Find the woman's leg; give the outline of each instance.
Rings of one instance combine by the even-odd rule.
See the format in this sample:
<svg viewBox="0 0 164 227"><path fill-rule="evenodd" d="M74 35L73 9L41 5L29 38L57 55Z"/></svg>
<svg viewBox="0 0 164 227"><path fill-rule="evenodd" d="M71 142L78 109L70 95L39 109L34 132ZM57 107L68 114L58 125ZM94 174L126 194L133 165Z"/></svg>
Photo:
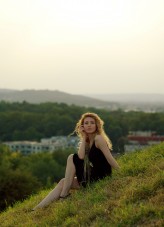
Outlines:
<svg viewBox="0 0 164 227"><path fill-rule="evenodd" d="M65 174L64 182L62 190L60 196L63 197L67 196L69 192L69 191L71 188L73 181L73 180L75 176L76 171L75 166L73 162L73 154L69 155L69 156L67 160L67 164Z"/></svg>
<svg viewBox="0 0 164 227"><path fill-rule="evenodd" d="M33 208L33 210L37 209L38 208L42 208L48 205L53 201L58 199L60 196L63 186L64 179L65 178L61 179L54 189L41 201L38 205Z"/></svg>
<svg viewBox="0 0 164 227"><path fill-rule="evenodd" d="M38 208L42 208L50 204L51 202L60 198L60 196L64 183L65 178L64 180L64 178L60 180L60 181L54 189L41 201L38 205L33 208L33 210L37 209ZM76 177L74 177L71 187L73 189L79 189L80 187L79 183L78 182Z"/></svg>
<svg viewBox="0 0 164 227"><path fill-rule="evenodd" d="M59 199L60 196L64 197L65 196L66 196L71 188L75 189L79 189L80 187L76 177L74 177L75 175L75 167L73 161L73 155L70 155L67 160L67 164L66 169L65 178L61 179L60 181L54 189L32 210L34 210L38 208L41 208L46 206L53 201Z"/></svg>

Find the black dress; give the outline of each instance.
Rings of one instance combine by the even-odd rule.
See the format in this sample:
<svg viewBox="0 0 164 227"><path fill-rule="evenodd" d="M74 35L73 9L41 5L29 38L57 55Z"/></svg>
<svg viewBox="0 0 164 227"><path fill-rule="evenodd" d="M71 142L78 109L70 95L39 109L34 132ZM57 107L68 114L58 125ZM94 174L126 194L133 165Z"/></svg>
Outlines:
<svg viewBox="0 0 164 227"><path fill-rule="evenodd" d="M96 181L112 174L112 170L111 166L106 159L102 151L95 146L95 141L94 141L89 153L89 160L91 164L90 171L90 182ZM76 174L78 182L83 186L86 186L87 183L84 177L84 160L79 158L77 153L73 155L73 160L76 170Z"/></svg>

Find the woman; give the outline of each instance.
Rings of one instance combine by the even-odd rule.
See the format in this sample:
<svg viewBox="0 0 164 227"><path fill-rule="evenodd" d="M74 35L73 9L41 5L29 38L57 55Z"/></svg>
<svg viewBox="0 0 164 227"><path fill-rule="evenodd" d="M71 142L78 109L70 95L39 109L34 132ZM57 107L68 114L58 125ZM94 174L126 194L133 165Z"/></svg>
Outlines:
<svg viewBox="0 0 164 227"><path fill-rule="evenodd" d="M111 175L111 168L119 169L119 165L113 157L111 153L112 145L103 128L104 123L98 115L94 113L86 113L81 116L79 121L77 122L75 130L76 134L80 137L80 143L78 151L78 154L72 154L68 156L65 174L65 178L61 179L55 188L42 200L33 210L47 206L51 202L60 198L64 199L70 195L69 193L70 189L78 189L82 186L86 187L85 186L90 183Z"/></svg>

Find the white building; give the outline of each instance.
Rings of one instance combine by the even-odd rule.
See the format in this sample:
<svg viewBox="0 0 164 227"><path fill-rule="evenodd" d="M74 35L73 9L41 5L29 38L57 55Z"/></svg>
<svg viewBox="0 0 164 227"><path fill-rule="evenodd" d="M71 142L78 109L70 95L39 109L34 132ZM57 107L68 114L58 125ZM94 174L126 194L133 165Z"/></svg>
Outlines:
<svg viewBox="0 0 164 227"><path fill-rule="evenodd" d="M73 147L77 146L78 142L78 138L76 137L57 136L54 137L41 139L41 142L23 141L14 141L2 143L9 147L11 151L19 151L23 153L24 154L36 153L46 151L52 152L58 149L64 149L68 147Z"/></svg>

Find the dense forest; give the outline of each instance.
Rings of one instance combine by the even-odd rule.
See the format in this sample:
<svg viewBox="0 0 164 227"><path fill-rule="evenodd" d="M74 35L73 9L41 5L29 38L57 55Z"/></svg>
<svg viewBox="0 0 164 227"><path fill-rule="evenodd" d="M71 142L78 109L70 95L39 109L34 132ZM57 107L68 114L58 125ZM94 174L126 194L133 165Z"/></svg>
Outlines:
<svg viewBox="0 0 164 227"><path fill-rule="evenodd" d="M76 151L66 149L68 150L58 150L52 153L46 152L31 154L27 156L23 155L19 152L11 152L6 146L0 145L0 211L11 205L17 201L22 200L26 198L32 194L37 192L42 189L50 187L56 182L60 179L64 177L66 162L67 158L69 154Z"/></svg>
<svg viewBox="0 0 164 227"><path fill-rule="evenodd" d="M106 132L113 142L114 151L123 152L124 145L128 132L136 130L156 131L159 134L164 134L164 113L147 113L130 111L132 112L125 112L121 110L113 111L102 109L80 107L73 105L70 106L63 103L53 103L31 104L26 102L20 103L14 103L0 102L0 142L19 140L39 140L43 138L59 135L68 135L74 131L74 128L77 121L84 112L95 112L103 119L105 123L104 127ZM55 151L54 153L45 152L27 155L26 157L19 152L11 152L8 148L0 144L0 211L11 205L15 202L23 199L39 190L50 186L64 176L66 161L68 154L76 152L75 148Z"/></svg>
<svg viewBox="0 0 164 227"><path fill-rule="evenodd" d="M51 103L31 104L26 102L18 103L9 103L2 101L0 104L0 142L11 141L30 140L34 141L34 140L38 141L42 138L46 138L54 136L64 135L66 136L73 132L77 121L84 112L94 112L98 114L103 119L105 123L104 127L106 132L111 139L113 143L114 150L119 151L123 149L123 145L126 140L126 137L129 131L135 131L139 130L146 131L156 131L156 133L160 135L164 134L164 113L150 113L130 111L131 112L125 112L121 110L111 111L103 109L89 108L72 105L68 105L64 103Z"/></svg>

